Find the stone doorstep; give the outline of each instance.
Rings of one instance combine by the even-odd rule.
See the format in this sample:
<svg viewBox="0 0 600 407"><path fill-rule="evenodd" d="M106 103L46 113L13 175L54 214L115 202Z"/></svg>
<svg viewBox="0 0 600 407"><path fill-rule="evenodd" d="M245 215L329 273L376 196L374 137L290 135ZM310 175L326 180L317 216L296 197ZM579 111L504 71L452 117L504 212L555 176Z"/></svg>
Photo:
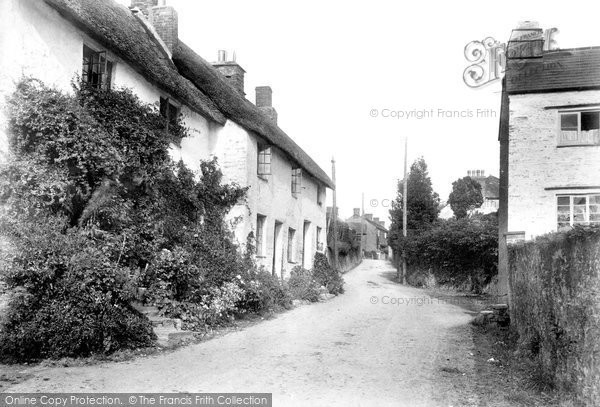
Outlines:
<svg viewBox="0 0 600 407"><path fill-rule="evenodd" d="M154 327L153 330L157 337L157 344L160 346L169 348L194 340L194 333L190 331L184 331L171 327L159 326L161 327Z"/></svg>
<svg viewBox="0 0 600 407"><path fill-rule="evenodd" d="M500 311L503 310L505 311L508 310L508 305L506 304L494 304L490 307L492 307L492 309Z"/></svg>

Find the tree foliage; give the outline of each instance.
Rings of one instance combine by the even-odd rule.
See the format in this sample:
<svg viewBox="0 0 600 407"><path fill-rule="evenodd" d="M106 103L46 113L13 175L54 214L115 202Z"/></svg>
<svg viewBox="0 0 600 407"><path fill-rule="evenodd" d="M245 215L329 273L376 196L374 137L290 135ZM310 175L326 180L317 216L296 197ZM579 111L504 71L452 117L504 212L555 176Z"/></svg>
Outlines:
<svg viewBox="0 0 600 407"><path fill-rule="evenodd" d="M0 232L9 238L15 250L3 275L14 294L8 315L0 331L0 353L3 358L17 359L72 356L112 352L118 349L150 344L153 334L148 320L132 308L131 303L138 286L161 287L164 300L183 299L215 305L217 311L225 298L235 299L238 291L233 287L221 289L247 267L223 221L227 212L244 197L246 189L232 184L224 184L216 159L200 163L200 174L195 174L181 162L172 162L168 151L171 140L183 137L187 134L181 120L167 127L156 106L144 104L129 90L106 91L85 87L68 94L48 87L36 80L23 80L8 101L10 160L0 168Z"/></svg>
<svg viewBox="0 0 600 407"><path fill-rule="evenodd" d="M483 203L482 187L480 183L468 176L466 176L453 182L451 192L448 201L457 219L464 218L473 210L480 207Z"/></svg>
<svg viewBox="0 0 600 407"><path fill-rule="evenodd" d="M433 191L431 180L429 176L425 160L421 157L412 163L407 179L407 230L418 231L428 229L438 217L440 200L438 194ZM403 194L404 180L398 181L398 193L396 198L392 203L392 208L390 211L391 222L390 231L390 239L395 248L398 248L398 243L402 236L403 218Z"/></svg>

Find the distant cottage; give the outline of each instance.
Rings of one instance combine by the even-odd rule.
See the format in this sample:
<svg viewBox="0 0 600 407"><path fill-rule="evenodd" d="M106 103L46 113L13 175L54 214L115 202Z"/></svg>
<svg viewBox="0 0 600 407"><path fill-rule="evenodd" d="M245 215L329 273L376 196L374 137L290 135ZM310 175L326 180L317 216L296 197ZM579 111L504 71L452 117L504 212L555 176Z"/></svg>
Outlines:
<svg viewBox="0 0 600 407"><path fill-rule="evenodd" d="M70 92L72 80L78 76L85 82L101 88L124 87L132 89L142 101L158 105L166 121L182 114L191 134L179 144L170 146L173 159L181 159L192 168L198 168L199 160L217 156L226 180L250 187L247 202L234 208L229 219L242 219L234 228L235 236L242 244L251 233L256 237L257 261L273 273L284 277L295 264L310 268L315 252L323 250L326 219L325 207L326 189L334 187L330 178L290 137L277 126L277 113L272 105L272 92L269 86L256 87L256 105L246 100L244 90L244 71L238 63L229 59L225 52L220 52L216 62L211 65L178 39L178 14L174 8L156 0L133 0L131 9L110 0L3 0L0 4L0 13L4 17L0 32L0 95L3 99L13 91L16 83L25 75ZM5 116L0 111L0 152L6 152Z"/></svg>
<svg viewBox="0 0 600 407"><path fill-rule="evenodd" d="M499 134L500 150L499 270L499 279L502 286L507 287L507 243L567 229L577 225L600 224L600 47L557 49L546 44L542 31L536 23L526 22L513 31L506 50L507 64L503 85Z"/></svg>

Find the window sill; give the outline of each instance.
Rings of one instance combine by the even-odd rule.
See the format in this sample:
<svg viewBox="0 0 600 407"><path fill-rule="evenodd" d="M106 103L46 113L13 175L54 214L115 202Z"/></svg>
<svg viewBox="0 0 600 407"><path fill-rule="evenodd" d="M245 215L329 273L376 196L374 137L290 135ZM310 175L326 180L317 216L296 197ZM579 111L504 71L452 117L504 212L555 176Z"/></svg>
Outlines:
<svg viewBox="0 0 600 407"><path fill-rule="evenodd" d="M576 144L568 145L564 144L566 145L557 145L557 148L576 147L600 147L600 144Z"/></svg>
<svg viewBox="0 0 600 407"><path fill-rule="evenodd" d="M270 181L269 180L268 175L263 175L259 174L257 175L258 179L265 181L266 182Z"/></svg>
<svg viewBox="0 0 600 407"><path fill-rule="evenodd" d="M268 256L260 255L256 255L254 256L258 259L263 259L267 257Z"/></svg>

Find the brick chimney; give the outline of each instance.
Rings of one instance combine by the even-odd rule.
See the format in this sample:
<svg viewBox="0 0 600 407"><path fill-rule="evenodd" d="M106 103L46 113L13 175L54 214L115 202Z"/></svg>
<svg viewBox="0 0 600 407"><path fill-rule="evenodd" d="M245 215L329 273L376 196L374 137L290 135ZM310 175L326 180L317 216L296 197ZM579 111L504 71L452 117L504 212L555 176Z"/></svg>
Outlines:
<svg viewBox="0 0 600 407"><path fill-rule="evenodd" d="M161 0L157 2L156 0L146 0L146 2L158 3L150 9L149 19L155 30L171 53L174 47L178 44L178 16L174 7L166 5L166 0Z"/></svg>
<svg viewBox="0 0 600 407"><path fill-rule="evenodd" d="M373 215L371 214L366 214L365 213L364 218L370 221L374 220L373 219Z"/></svg>
<svg viewBox="0 0 600 407"><path fill-rule="evenodd" d="M378 217L374 217L373 220L375 223L379 224L379 218Z"/></svg>
<svg viewBox="0 0 600 407"><path fill-rule="evenodd" d="M379 224L384 227L385 227L385 221L379 221Z"/></svg>
<svg viewBox="0 0 600 407"><path fill-rule="evenodd" d="M506 55L507 59L525 59L538 58L542 57L544 45L544 34L538 23L534 21L525 21L519 23L517 28L513 29L508 43Z"/></svg>
<svg viewBox="0 0 600 407"><path fill-rule="evenodd" d="M360 217L360 215L361 209L359 208L353 208L353 217Z"/></svg>
<svg viewBox="0 0 600 407"><path fill-rule="evenodd" d="M235 60L235 55L233 60L228 60L228 56L226 50L219 50L218 55L218 61L211 64L226 78L226 80L231 86L243 96L245 96L244 87L244 77L245 71Z"/></svg>
<svg viewBox="0 0 600 407"><path fill-rule="evenodd" d="M270 86L258 86L255 88L256 98L256 106L268 116L273 123L277 124L277 112L272 105L272 90Z"/></svg>

